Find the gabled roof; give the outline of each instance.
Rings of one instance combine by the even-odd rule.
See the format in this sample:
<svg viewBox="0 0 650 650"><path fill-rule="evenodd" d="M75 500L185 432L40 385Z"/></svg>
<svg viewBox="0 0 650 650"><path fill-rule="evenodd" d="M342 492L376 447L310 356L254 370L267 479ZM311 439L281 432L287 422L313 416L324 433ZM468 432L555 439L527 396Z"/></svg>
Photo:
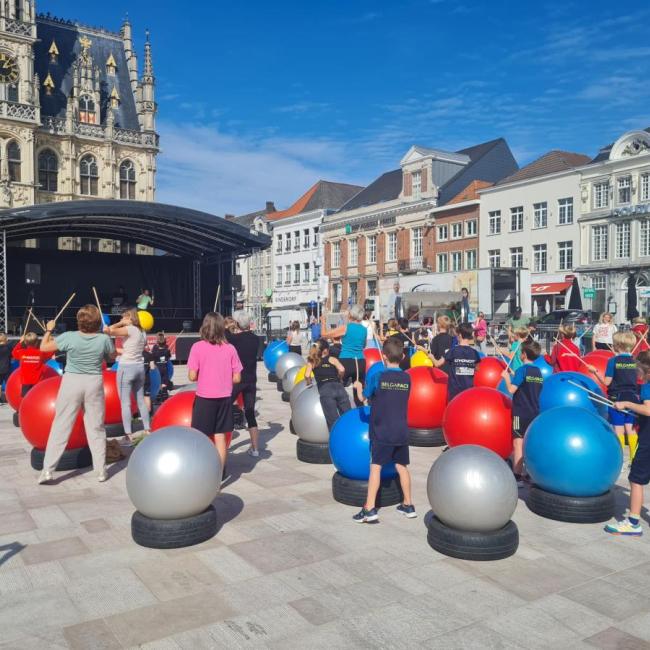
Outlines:
<svg viewBox="0 0 650 650"><path fill-rule="evenodd" d="M341 207L341 211L351 210L368 205L376 204L397 199L402 190L402 171L400 167L399 169L390 171L383 174L364 189L353 197Z"/></svg>
<svg viewBox="0 0 650 650"><path fill-rule="evenodd" d="M557 172L568 170L587 164L591 159L587 156L582 154L558 150L552 150L519 170L513 174L501 180L498 184L502 184L534 178Z"/></svg>
<svg viewBox="0 0 650 650"><path fill-rule="evenodd" d="M352 197L361 191L364 187L349 184L329 182L320 180L311 187L288 208L284 210L270 213L267 218L272 221L319 209L326 209L337 210L347 201Z"/></svg>

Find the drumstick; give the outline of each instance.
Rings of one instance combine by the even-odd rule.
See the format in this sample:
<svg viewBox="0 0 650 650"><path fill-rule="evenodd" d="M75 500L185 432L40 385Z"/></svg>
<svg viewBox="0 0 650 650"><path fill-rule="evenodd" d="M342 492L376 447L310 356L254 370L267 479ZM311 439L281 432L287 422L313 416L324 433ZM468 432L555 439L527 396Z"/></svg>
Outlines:
<svg viewBox="0 0 650 650"><path fill-rule="evenodd" d="M213 312L216 312L217 310L220 294L221 286L219 283L217 290L214 305Z"/></svg>
<svg viewBox="0 0 650 650"><path fill-rule="evenodd" d="M33 312L32 307L31 309L30 307L29 312L31 315L31 316L43 331L46 331L46 329L42 322L37 318Z"/></svg>
<svg viewBox="0 0 650 650"><path fill-rule="evenodd" d="M57 314L54 319L53 319L55 323L72 301L75 298L76 294L74 291L73 293L61 309Z"/></svg>
<svg viewBox="0 0 650 650"><path fill-rule="evenodd" d="M100 314L103 324L103 314L98 294L95 287L93 285L92 289Z"/></svg>
<svg viewBox="0 0 650 650"><path fill-rule="evenodd" d="M356 358L354 359L355 363L356 375L356 379L355 383L359 381L359 370L358 361Z"/></svg>
<svg viewBox="0 0 650 650"><path fill-rule="evenodd" d="M614 407L614 401L610 400L602 395L591 390L587 388L581 384L573 381L569 379L568 382L574 386L588 393L592 400L605 405L609 406ZM636 415L628 410L621 411L630 415Z"/></svg>
<svg viewBox="0 0 650 650"><path fill-rule="evenodd" d="M32 314L31 313L31 309L29 309L28 312L27 318L25 323L23 332L23 336L26 335L27 331L27 328L31 319Z"/></svg>

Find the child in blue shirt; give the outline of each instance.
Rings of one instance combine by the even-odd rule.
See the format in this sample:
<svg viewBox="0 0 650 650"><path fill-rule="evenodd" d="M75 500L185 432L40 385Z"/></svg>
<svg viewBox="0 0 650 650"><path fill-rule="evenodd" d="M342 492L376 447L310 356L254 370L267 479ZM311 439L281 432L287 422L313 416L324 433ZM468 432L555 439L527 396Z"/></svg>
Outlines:
<svg viewBox="0 0 650 650"><path fill-rule="evenodd" d="M410 376L399 367L404 355L404 347L401 341L395 337L388 337L384 342L382 350L386 369L370 376L364 390L360 381L356 381L354 385L358 399L371 404L369 433L371 458L366 502L359 513L353 516L353 521L360 523L378 522L376 499L380 484L381 467L394 461L400 481L404 501L396 509L408 518L417 517L411 498L411 481L408 469L409 460L409 438L407 420L407 407L411 384Z"/></svg>
<svg viewBox="0 0 650 650"><path fill-rule="evenodd" d="M636 343L636 338L632 332L616 332L613 336L613 345L616 355L608 360L604 378L600 375L594 366L590 366L591 372L597 376L603 384L607 386L609 399L614 402L621 402L625 401L638 403L639 397L637 379L637 363L631 353ZM608 408L609 420L623 447L625 443L625 435L627 435L631 457L636 449L638 438L634 430L635 416L610 407Z"/></svg>
<svg viewBox="0 0 650 650"><path fill-rule="evenodd" d="M638 446L630 467L628 478L630 484L630 501L628 517L619 522L615 522L606 526L605 531L611 534L630 536L641 536L643 532L640 523L640 514L643 503L643 494L644 486L650 484L650 351L642 351L637 358L637 365L639 373L643 380L640 391L641 404L636 401L615 401L615 409L619 411L628 410L639 415L639 423Z"/></svg>
<svg viewBox="0 0 650 650"><path fill-rule="evenodd" d="M513 425L512 429L513 441L513 471L519 487L523 487L522 473L523 467L523 444L525 432L531 423L539 413L539 399L543 384L543 378L540 369L532 363L541 355L541 347L537 342L529 340L522 343L519 349L522 364L511 378L508 370L504 370L502 374L509 392L513 395L512 404Z"/></svg>

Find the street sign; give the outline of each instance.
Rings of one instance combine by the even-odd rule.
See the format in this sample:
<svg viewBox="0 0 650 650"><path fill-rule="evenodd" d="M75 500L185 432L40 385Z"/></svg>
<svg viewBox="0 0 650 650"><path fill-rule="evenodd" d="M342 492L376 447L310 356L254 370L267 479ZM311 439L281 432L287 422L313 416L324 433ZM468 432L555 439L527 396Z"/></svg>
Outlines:
<svg viewBox="0 0 650 650"><path fill-rule="evenodd" d="M312 300L309 303L309 307L313 309L317 306L317 305L316 301Z"/></svg>
<svg viewBox="0 0 650 650"><path fill-rule="evenodd" d="M345 234L351 234L352 232L352 227L350 224L346 224L345 227Z"/></svg>
<svg viewBox="0 0 650 650"><path fill-rule="evenodd" d="M586 298L592 299L596 297L596 290L593 288L583 288L583 297Z"/></svg>

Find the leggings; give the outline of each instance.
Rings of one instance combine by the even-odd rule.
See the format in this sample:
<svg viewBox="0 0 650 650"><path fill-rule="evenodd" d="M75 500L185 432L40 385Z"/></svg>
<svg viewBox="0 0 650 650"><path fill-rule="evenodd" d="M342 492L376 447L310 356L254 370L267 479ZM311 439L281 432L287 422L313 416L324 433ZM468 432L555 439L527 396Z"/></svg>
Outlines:
<svg viewBox="0 0 650 650"><path fill-rule="evenodd" d="M242 383L234 384L233 387L232 399L235 400L240 393L243 396L244 412L246 418L248 429L258 427L255 415L256 383L252 382L253 383Z"/></svg>
<svg viewBox="0 0 650 650"><path fill-rule="evenodd" d="M150 424L149 412L144 400L144 391L145 371L143 365L139 363L134 364L119 364L117 372L117 382L118 392L121 404L122 418L123 427L126 435L131 435L132 429L131 394L135 393L138 408L143 424L145 430L150 430Z"/></svg>
<svg viewBox="0 0 650 650"><path fill-rule="evenodd" d="M344 386L347 385L349 378L352 382L356 381L358 372L358 380L364 384L365 378L365 359L341 358L339 359L345 370L342 380ZM357 399L356 391L353 391L354 402L357 407L364 404Z"/></svg>

